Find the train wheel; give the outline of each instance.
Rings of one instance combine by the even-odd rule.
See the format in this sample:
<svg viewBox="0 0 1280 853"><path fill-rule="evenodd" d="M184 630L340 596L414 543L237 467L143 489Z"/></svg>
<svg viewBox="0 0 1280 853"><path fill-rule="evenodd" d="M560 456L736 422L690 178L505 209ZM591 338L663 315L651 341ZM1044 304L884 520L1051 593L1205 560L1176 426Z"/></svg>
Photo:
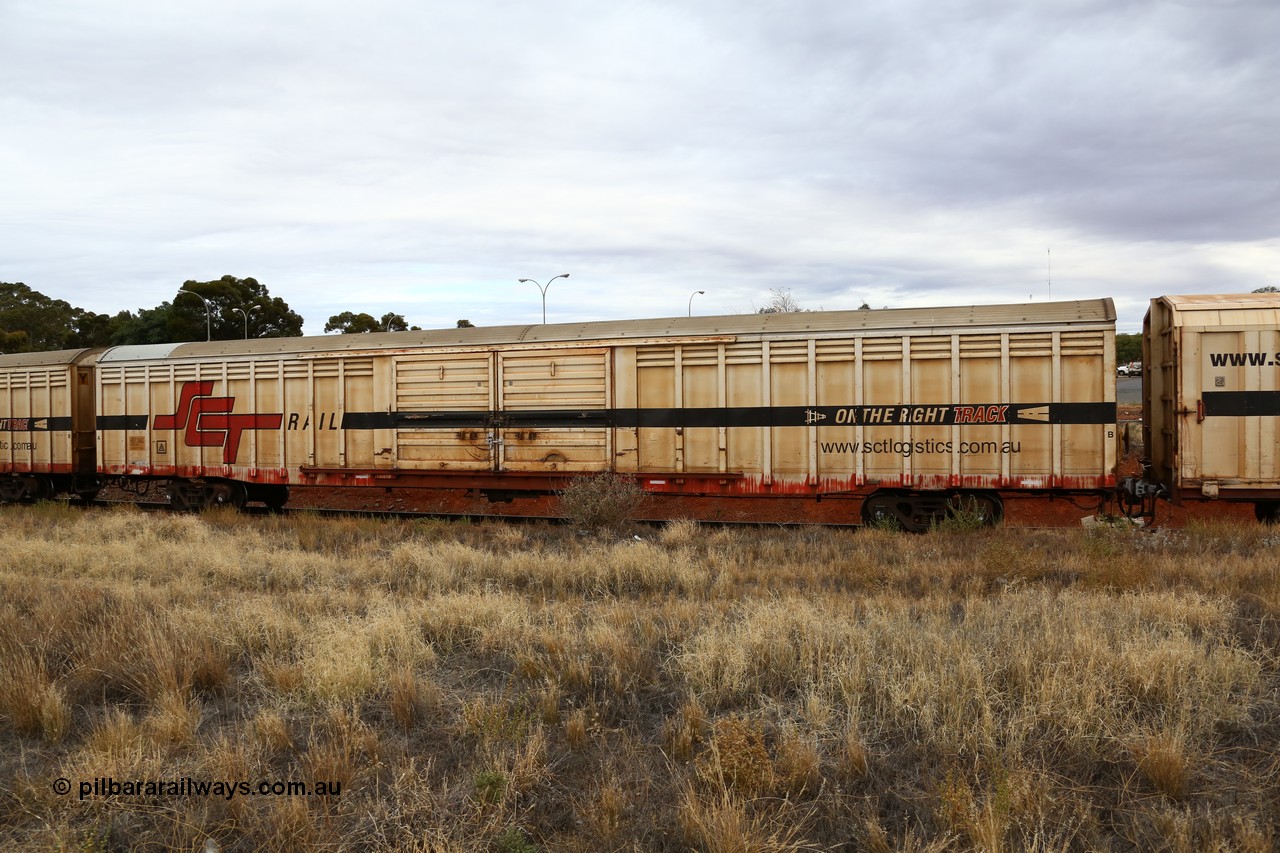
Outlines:
<svg viewBox="0 0 1280 853"><path fill-rule="evenodd" d="M52 499L57 491L52 480L47 477L36 476L26 478L28 492L24 500L31 502L47 501Z"/></svg>
<svg viewBox="0 0 1280 853"><path fill-rule="evenodd" d="M229 506L238 510L244 507L247 500L247 490L244 484L236 481L226 481L215 484L209 491L211 495L205 506Z"/></svg>
<svg viewBox="0 0 1280 853"><path fill-rule="evenodd" d="M891 493L875 493L865 500L862 507L862 521L865 526L896 530L904 530L903 518L904 514L901 497ZM906 511L909 518L909 505Z"/></svg>
<svg viewBox="0 0 1280 853"><path fill-rule="evenodd" d="M181 512L189 511L193 509L188 500L188 491L185 487L185 482L180 484L171 484L167 490L167 494L170 506L173 510Z"/></svg>
<svg viewBox="0 0 1280 853"><path fill-rule="evenodd" d="M946 516L947 508L947 497L941 493L925 493L891 492L875 492L863 502L862 517L865 526L884 527L918 533L926 532Z"/></svg>
<svg viewBox="0 0 1280 853"><path fill-rule="evenodd" d="M280 512L289 499L289 489L287 486L280 485L276 486L268 486L262 487L260 498L265 505L273 512Z"/></svg>
<svg viewBox="0 0 1280 853"><path fill-rule="evenodd" d="M76 495L85 503L93 503L103 485L103 483L95 477L82 477L78 476L73 479L68 490Z"/></svg>
<svg viewBox="0 0 1280 853"><path fill-rule="evenodd" d="M167 492L172 510L183 512L198 512L210 505L212 489L207 484L185 480L171 480L168 485Z"/></svg>
<svg viewBox="0 0 1280 853"><path fill-rule="evenodd" d="M1264 501L1255 503L1255 517L1260 523L1267 524L1274 524L1280 521L1280 502L1272 501Z"/></svg>
<svg viewBox="0 0 1280 853"><path fill-rule="evenodd" d="M5 477L0 477L0 503L12 503L20 500L24 498L27 492L27 486L24 479L14 476L9 476Z"/></svg>

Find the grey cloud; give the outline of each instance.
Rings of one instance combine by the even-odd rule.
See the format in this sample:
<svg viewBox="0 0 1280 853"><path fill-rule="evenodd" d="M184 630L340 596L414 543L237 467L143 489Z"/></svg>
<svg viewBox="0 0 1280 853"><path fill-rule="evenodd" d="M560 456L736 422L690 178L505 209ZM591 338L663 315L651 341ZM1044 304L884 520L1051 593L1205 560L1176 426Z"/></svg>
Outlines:
<svg viewBox="0 0 1280 853"><path fill-rule="evenodd" d="M576 3L311 3L303 16L288 4L233 2L199 5L9 2L0 36L0 101L10 130L0 142L0 167L11 179L0 205L0 279L22 281L72 301L106 275L174 287L183 279L249 274L315 304L309 319L352 292L323 290L360 277L380 284L365 291L484 302L486 279L517 312L534 302L507 289L509 280L573 268L578 310L621 316L679 311L691 289L708 289L729 306L765 299L770 286L789 287L804 303L847 308L869 300L1039 298L1044 247L1063 247L1063 293L1247 284L1276 267L1277 155L1280 10L1274 3L1004 2L629 3L588 9ZM154 305L147 291L129 299Z"/></svg>

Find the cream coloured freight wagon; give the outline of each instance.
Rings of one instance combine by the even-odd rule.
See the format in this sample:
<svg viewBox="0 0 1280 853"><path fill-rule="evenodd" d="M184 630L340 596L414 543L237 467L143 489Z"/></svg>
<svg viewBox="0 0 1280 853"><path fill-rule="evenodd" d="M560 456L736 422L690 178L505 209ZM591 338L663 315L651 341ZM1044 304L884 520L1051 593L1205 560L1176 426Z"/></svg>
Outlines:
<svg viewBox="0 0 1280 853"><path fill-rule="evenodd" d="M685 318L112 348L98 364L98 468L104 475L169 478L177 503L283 501L288 484L465 489L501 498L551 493L576 475L608 470L633 477L650 491L714 508L744 497L853 500L848 513L920 527L944 512L948 501L968 496L985 514L999 515L999 494L1011 491L1094 491L1115 485L1114 308L1107 299L1043 304Z"/></svg>
<svg viewBox="0 0 1280 853"><path fill-rule="evenodd" d="M87 495L96 491L93 406L93 361L97 350L78 350L0 355L0 501L50 498L57 492L77 491Z"/></svg>
<svg viewBox="0 0 1280 853"><path fill-rule="evenodd" d="M1232 295L1168 296L1153 299L1144 324L1144 398L1149 400L1143 429L1152 466L1151 475L1174 503L1215 499L1254 502L1259 519L1275 521L1280 503L1280 293Z"/></svg>

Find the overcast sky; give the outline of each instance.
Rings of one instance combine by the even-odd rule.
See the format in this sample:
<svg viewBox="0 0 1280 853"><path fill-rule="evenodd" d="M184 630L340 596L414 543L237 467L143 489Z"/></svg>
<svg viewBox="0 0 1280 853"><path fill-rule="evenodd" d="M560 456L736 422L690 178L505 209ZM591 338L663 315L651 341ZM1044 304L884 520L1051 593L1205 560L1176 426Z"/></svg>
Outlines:
<svg viewBox="0 0 1280 853"><path fill-rule="evenodd" d="M308 335L339 311L397 312L425 328L537 322L541 314L538 281L568 272L547 291L548 322L684 315L692 293L694 314L743 313L767 303L771 288L785 289L807 308L901 307L1114 296L1122 331L1137 331L1149 297L1166 293L1237 292L1280 283L1280 4L1275 0L1144 2L1125 0L834 0L830 2L385 0L350 2L259 0L0 0L0 276L100 313L156 306L188 279L254 276L305 318Z"/></svg>

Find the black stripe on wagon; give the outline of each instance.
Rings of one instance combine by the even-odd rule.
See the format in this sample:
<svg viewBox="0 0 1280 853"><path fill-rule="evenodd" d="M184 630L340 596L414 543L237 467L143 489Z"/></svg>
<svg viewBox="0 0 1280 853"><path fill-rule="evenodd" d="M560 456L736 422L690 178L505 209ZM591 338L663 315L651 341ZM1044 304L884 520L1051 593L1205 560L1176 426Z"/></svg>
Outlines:
<svg viewBox="0 0 1280 853"><path fill-rule="evenodd" d="M904 405L659 408L512 411L344 413L342 429L498 429L788 427L823 426L932 426L1022 424L1115 424L1117 412L1115 403L1035 403L1027 404L986 404Z"/></svg>
<svg viewBox="0 0 1280 853"><path fill-rule="evenodd" d="M1030 404L981 404L817 406L660 409L654 408L613 410L613 426L651 428L834 426L931 426L1013 424L1110 424L1116 422L1116 403L1034 403Z"/></svg>
<svg viewBox="0 0 1280 853"><path fill-rule="evenodd" d="M1202 396L1205 417L1239 417L1262 416L1280 416L1280 391L1203 391Z"/></svg>
<svg viewBox="0 0 1280 853"><path fill-rule="evenodd" d="M473 411L471 412L347 412L342 415L341 429L347 430L400 429L483 429L491 425L493 418L492 413L485 411Z"/></svg>
<svg viewBox="0 0 1280 853"><path fill-rule="evenodd" d="M70 431L72 427L72 417L6 417L0 419L0 432L41 432Z"/></svg>
<svg viewBox="0 0 1280 853"><path fill-rule="evenodd" d="M500 422L499 426L505 425L514 428L530 428L537 427L546 429L561 428L611 427L618 426L611 410L601 409L588 410L504 411L496 414L495 420Z"/></svg>
<svg viewBox="0 0 1280 853"><path fill-rule="evenodd" d="M146 430L148 421L148 415L99 415L96 420L97 430Z"/></svg>
<svg viewBox="0 0 1280 853"><path fill-rule="evenodd" d="M1048 404L1050 416L1049 423L1058 424L1113 424L1117 422L1118 413L1116 403L1062 403ZM1025 423L1030 421L1021 420L1017 423Z"/></svg>
<svg viewBox="0 0 1280 853"><path fill-rule="evenodd" d="M341 429L449 429L535 428L609 427L614 426L608 410L543 410L537 411L403 412L344 412Z"/></svg>

